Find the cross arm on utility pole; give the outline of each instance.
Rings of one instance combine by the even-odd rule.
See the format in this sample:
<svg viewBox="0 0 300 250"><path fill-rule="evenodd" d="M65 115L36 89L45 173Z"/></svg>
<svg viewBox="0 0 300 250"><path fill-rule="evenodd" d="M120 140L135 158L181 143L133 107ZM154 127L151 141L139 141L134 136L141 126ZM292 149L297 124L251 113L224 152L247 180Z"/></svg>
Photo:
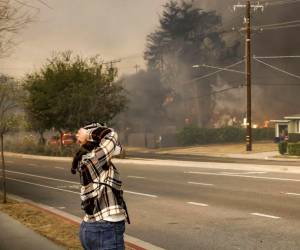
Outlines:
<svg viewBox="0 0 300 250"><path fill-rule="evenodd" d="M121 62L121 59L117 59L119 60L113 60L101 63L104 65L110 65L110 68L113 68L113 64L115 64Z"/></svg>
<svg viewBox="0 0 300 250"><path fill-rule="evenodd" d="M262 9L260 10L264 11L265 6L261 4L259 4L259 2L256 4L250 4L250 8L251 8L255 11L259 9ZM233 5L233 9L235 12L237 8L247 8L247 4L235 4L237 5Z"/></svg>

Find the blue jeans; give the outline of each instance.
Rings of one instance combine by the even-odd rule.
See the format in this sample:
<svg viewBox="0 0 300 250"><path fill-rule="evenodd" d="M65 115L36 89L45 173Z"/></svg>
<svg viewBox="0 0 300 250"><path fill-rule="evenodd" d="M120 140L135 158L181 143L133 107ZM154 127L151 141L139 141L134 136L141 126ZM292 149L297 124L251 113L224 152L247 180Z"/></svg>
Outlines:
<svg viewBox="0 0 300 250"><path fill-rule="evenodd" d="M97 222L89 223L82 221L80 228L80 240L82 245L85 250L125 250L124 239L125 225L125 221L117 222Z"/></svg>

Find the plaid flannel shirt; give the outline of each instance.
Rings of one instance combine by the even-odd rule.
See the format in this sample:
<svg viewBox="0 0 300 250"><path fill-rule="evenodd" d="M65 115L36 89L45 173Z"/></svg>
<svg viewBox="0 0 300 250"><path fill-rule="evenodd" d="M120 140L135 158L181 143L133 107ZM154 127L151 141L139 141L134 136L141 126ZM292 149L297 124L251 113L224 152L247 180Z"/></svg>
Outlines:
<svg viewBox="0 0 300 250"><path fill-rule="evenodd" d="M89 222L93 222L103 220L108 216L118 214L123 214L127 216L124 205L123 197L122 184L117 170L111 162L111 159L115 152L118 146L118 138L117 133L110 129L109 133L107 133L101 141L98 147L89 153L83 156L79 164L79 168L81 183L81 193L82 207L85 212L84 221ZM122 199L119 199L121 195Z"/></svg>

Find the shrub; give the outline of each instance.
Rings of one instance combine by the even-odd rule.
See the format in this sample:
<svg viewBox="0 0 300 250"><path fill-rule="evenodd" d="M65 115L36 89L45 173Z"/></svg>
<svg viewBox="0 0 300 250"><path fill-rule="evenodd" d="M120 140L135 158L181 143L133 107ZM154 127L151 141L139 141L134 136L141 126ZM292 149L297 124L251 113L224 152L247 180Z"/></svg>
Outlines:
<svg viewBox="0 0 300 250"><path fill-rule="evenodd" d="M76 144L65 146L61 148L59 147L61 146L53 145L43 145L35 143L34 141L24 140L23 142L15 143L8 141L4 144L5 150L6 151L29 154L45 155L52 156L73 156L76 152L77 151L79 146Z"/></svg>
<svg viewBox="0 0 300 250"><path fill-rule="evenodd" d="M282 155L287 153L287 151L288 143L285 141L278 143L279 154L280 153Z"/></svg>
<svg viewBox="0 0 300 250"><path fill-rule="evenodd" d="M215 129L213 130L217 133L216 138L216 142L239 142L243 141L245 137L245 133L244 129L233 127L222 127L224 128Z"/></svg>
<svg viewBox="0 0 300 250"><path fill-rule="evenodd" d="M256 128L258 129L253 129L252 131L253 135L253 139L256 140L274 140L274 139L275 134L274 136L275 131L274 128Z"/></svg>
<svg viewBox="0 0 300 250"><path fill-rule="evenodd" d="M194 125L183 127L183 129L177 133L177 140L180 145L188 146L187 145L218 143L233 142L243 142L246 137L246 129L242 128L231 127L215 128L200 128ZM259 128L257 129L253 129L253 140L272 140L274 137L274 128Z"/></svg>
<svg viewBox="0 0 300 250"><path fill-rule="evenodd" d="M182 130L177 133L177 140L180 145L193 145L197 144L199 145L203 144L218 143L223 143L242 142L245 140L246 134L246 129L242 128L233 127L213 128L200 128L196 126L192 125L193 126L188 126L183 128ZM272 140L274 137L274 129L270 128L261 128L257 129L253 129L253 140Z"/></svg>
<svg viewBox="0 0 300 250"><path fill-rule="evenodd" d="M288 147L287 145L288 150L287 150L289 155L291 155L300 156L300 143L288 143Z"/></svg>
<svg viewBox="0 0 300 250"><path fill-rule="evenodd" d="M298 133L289 133L288 137L288 141L291 142L295 142L293 143L300 142L300 134Z"/></svg>

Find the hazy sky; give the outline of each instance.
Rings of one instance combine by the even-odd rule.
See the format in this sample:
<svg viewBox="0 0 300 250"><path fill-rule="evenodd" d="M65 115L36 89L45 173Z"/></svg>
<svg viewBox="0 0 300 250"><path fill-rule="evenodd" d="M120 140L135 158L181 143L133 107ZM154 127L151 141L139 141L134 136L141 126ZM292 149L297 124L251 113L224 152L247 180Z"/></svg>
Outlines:
<svg viewBox="0 0 300 250"><path fill-rule="evenodd" d="M126 57L119 65L121 73L131 73L135 71L134 64L143 65L142 53L145 47L146 36L149 32L153 31L158 24L158 17L163 5L167 0L47 0L52 9L47 8L35 0L27 0L27 2L40 8L37 22L31 24L17 36L20 43L15 49L13 54L9 58L1 59L0 62L1 71L16 76L20 77L26 73L38 68L44 63L46 58L50 56L52 51L59 50L66 50L70 49L84 56L91 56L99 53L106 60L116 59Z"/></svg>

